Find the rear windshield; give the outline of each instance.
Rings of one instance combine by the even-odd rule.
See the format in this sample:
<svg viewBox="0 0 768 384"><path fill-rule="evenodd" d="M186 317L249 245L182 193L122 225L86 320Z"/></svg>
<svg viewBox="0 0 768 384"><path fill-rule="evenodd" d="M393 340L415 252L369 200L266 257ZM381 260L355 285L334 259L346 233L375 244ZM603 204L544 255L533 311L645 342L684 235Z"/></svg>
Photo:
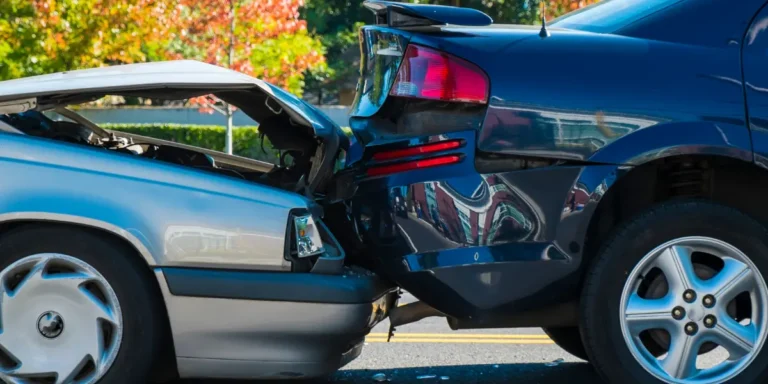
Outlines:
<svg viewBox="0 0 768 384"><path fill-rule="evenodd" d="M556 27L602 33L610 33L661 10L684 0L604 0L595 4L567 14L554 20L551 25Z"/></svg>

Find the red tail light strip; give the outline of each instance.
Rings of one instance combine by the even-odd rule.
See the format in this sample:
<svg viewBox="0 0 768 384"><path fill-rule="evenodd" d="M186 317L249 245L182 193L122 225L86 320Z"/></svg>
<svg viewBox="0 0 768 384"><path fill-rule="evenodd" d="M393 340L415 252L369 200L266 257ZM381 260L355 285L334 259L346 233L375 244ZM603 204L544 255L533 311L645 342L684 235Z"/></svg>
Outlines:
<svg viewBox="0 0 768 384"><path fill-rule="evenodd" d="M395 164L378 166L369 168L366 172L368 176L379 176L403 172L414 170L434 167L439 166L459 163L462 159L462 155L447 155L445 156L435 157L430 159L418 160Z"/></svg>
<svg viewBox="0 0 768 384"><path fill-rule="evenodd" d="M389 95L452 102L486 104L488 100L489 82L487 75L477 66L465 60L431 48L410 44L407 48L393 85Z"/></svg>
<svg viewBox="0 0 768 384"><path fill-rule="evenodd" d="M459 148L463 144L463 140L450 140L440 142L432 143L400 149L378 152L373 155L374 160L382 161L405 158L420 155L450 150Z"/></svg>

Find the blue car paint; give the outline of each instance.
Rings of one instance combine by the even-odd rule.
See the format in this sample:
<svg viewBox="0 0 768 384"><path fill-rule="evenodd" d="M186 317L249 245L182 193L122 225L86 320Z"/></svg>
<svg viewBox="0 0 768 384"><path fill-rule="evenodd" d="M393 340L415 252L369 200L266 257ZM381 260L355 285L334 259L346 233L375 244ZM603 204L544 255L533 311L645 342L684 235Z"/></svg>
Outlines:
<svg viewBox="0 0 768 384"><path fill-rule="evenodd" d="M475 27L453 26L396 29L385 26L366 26L362 32L363 73L349 123L367 149L356 165L363 169L376 163L369 153L393 146L461 138L468 144L455 152L463 155L461 164L358 180L358 191L349 203L359 242L383 273L425 302L456 319L473 319L473 326L493 324L492 319L569 302L578 296L578 285L584 270L586 235L600 200L622 176L641 164L671 156L690 154L715 155L752 163L752 144L768 166L765 134L768 118L750 114L751 132L747 124L742 79L742 42L751 21L765 0L728 1L718 0L705 2L682 1L604 34L563 28L554 23L547 38L539 37L539 27ZM442 107L447 117L459 116L447 106L387 97L399 63L398 58L376 54L382 45L404 52L407 44L417 44L438 49L477 64L491 78L490 103L482 113L467 112L469 125L439 121L439 114L425 116ZM750 104L763 105L765 94L748 84L768 86L768 79L762 73L767 43L759 38L744 42L744 67ZM480 165L484 156L542 160L551 165L530 169L488 170ZM407 218L396 216L391 190L400 189L410 213ZM754 35L764 31L764 16L755 20ZM431 129L437 132L426 135L412 134Z"/></svg>
<svg viewBox="0 0 768 384"><path fill-rule="evenodd" d="M751 129L755 160L758 165L768 169L768 75L765 70L765 59L768 53L768 8L763 8L754 20L744 40L742 56L744 71L744 87L748 110L749 125Z"/></svg>

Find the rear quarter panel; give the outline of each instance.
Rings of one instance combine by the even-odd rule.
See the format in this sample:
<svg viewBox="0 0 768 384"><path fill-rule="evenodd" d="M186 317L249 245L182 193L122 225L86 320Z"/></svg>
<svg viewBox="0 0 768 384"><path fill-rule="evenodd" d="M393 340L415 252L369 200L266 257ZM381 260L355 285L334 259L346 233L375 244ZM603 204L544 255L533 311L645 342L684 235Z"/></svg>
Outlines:
<svg viewBox="0 0 768 384"><path fill-rule="evenodd" d="M739 54L740 46L727 44L714 47L646 40L632 37L554 30L549 38L534 37L522 40L501 53L505 60L486 60L481 64L491 75L491 96L487 115L478 136L478 149L485 152L585 161L596 161L623 164L636 163L634 157L641 156L646 160L654 156L646 151L661 151L680 145L692 138L691 133L699 132L712 140L703 144L742 151L742 157L750 152L749 132L745 125ZM620 142L623 150L608 157L599 153L611 145L642 131L647 131L643 138L646 148L626 148L627 141ZM680 136L676 143L670 143L669 136ZM488 52L468 56L488 57Z"/></svg>

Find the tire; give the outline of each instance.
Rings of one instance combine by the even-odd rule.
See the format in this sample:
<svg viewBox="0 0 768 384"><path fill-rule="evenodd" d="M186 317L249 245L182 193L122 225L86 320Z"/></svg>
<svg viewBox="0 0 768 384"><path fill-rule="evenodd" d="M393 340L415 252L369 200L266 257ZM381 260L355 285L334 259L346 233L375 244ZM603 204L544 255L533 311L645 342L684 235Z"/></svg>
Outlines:
<svg viewBox="0 0 768 384"><path fill-rule="evenodd" d="M135 384L148 382L151 368L161 349L163 328L162 304L150 270L126 247L117 241L95 231L62 225L26 225L4 235L0 240L0 279L5 279L6 289L16 288L16 295L26 295L27 303L38 302L43 307L51 306L51 311L45 310L38 321L38 335L33 327L24 335L27 346L42 343L39 338L46 337L50 343L57 342L61 343L49 353L45 363L28 365L29 369L43 368L46 364L53 367L77 353L72 348L74 339L77 345L89 345L80 329L91 330L88 314L95 307L100 330L108 330L96 349L81 349L97 353L83 353L84 357L101 354L102 365L106 371L97 383ZM55 277L55 273L70 273L73 268L77 274L73 279L78 285L80 276L87 276L76 288L72 291L51 289L51 282L58 284L65 279ZM93 365L89 374L86 366L77 381L91 383L99 376ZM38 280L32 280L33 273L25 271L27 262L40 267ZM12 357L15 350L24 351L17 338L14 345L3 346ZM78 299L77 304L56 300L57 294ZM14 271L15 275L27 274L22 283L12 280L11 274L4 271ZM90 299L82 300L76 295L87 287ZM25 366L21 364L8 372L11 377ZM19 323L25 326L29 317L18 315ZM10 327L7 314L1 313L5 325ZM63 364L57 372L66 372L69 365ZM88 308L88 300L101 303ZM118 338L120 326L114 323L122 324L122 337ZM102 281L93 278L102 278L108 285L100 285ZM97 312L102 306L110 311ZM79 370L77 364L71 372ZM111 318L112 323L103 318ZM30 309L29 315L36 311Z"/></svg>
<svg viewBox="0 0 768 384"><path fill-rule="evenodd" d="M726 250L747 267L757 269L741 277L755 283L757 307L765 305L765 277L768 272L768 233L762 225L748 216L731 208L703 201L668 202L636 217L615 231L603 245L588 273L582 295L580 315L580 328L589 359L602 377L609 383L641 384L650 383L680 383L681 378L694 378L697 354L687 354L693 358L665 360L656 371L648 362L657 358L674 346L675 353L701 347L700 352L716 347L709 340L728 340L720 336L710 339L721 325L731 327L737 314L745 306L726 296L712 308L707 307L707 292L703 287L717 287L721 271L725 277L725 265L712 267L713 271L706 273L707 264L716 265L707 253L691 253L700 245L714 254ZM753 347L736 368L713 378L690 381L699 384L726 382L732 384L762 383L768 375L768 348L763 345L765 338L765 321L756 321ZM676 306L671 311L657 310L652 314L654 323L649 323L647 301L640 302L635 298L644 295L650 299L661 298L673 301L657 300L653 305ZM662 281L661 294L651 295L653 284ZM687 287L704 290L695 296L682 289ZM718 290L716 294L738 292L726 285L727 290ZM667 277L665 270L677 270L678 276ZM687 269L686 260L695 260L690 266L695 269ZM654 325L662 328L640 331ZM634 308L642 308L645 313L635 312ZM682 363L694 360L693 365ZM657 279L660 272L665 279ZM720 316L708 320L709 315ZM667 371L676 372L673 377ZM649 353L644 355L643 346ZM666 332L666 345L663 337Z"/></svg>
<svg viewBox="0 0 768 384"><path fill-rule="evenodd" d="M560 327L558 328L543 328L543 331L561 348L572 355L582 360L589 361L584 345L582 341L580 331L578 327Z"/></svg>

